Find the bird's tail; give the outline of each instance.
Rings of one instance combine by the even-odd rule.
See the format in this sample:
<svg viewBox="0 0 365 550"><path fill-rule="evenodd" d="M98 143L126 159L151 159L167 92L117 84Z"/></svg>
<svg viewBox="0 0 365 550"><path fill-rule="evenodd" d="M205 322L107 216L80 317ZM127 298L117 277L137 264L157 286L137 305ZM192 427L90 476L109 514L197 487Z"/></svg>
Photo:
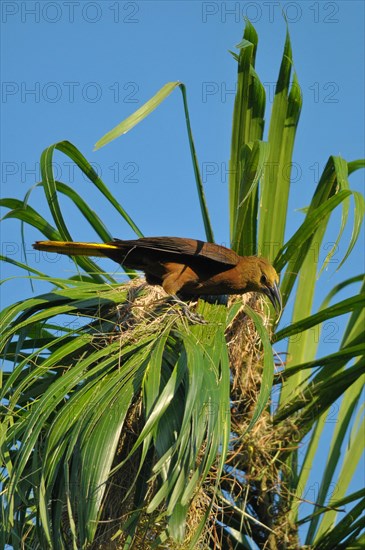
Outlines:
<svg viewBox="0 0 365 550"><path fill-rule="evenodd" d="M120 249L116 244L110 243L106 243L102 244L98 243L73 242L57 241L38 241L33 244L33 248L37 250L62 254L66 255L83 256L88 256L107 257L110 252Z"/></svg>

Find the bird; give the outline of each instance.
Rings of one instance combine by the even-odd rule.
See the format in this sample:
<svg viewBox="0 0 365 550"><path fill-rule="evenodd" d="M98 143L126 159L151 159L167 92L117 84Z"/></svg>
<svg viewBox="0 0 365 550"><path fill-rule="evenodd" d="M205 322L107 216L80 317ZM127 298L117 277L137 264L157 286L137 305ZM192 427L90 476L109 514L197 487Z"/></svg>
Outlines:
<svg viewBox="0 0 365 550"><path fill-rule="evenodd" d="M265 258L256 256L241 256L231 249L217 244L189 238L160 236L162 237L145 237L129 240L116 239L106 243L94 243L63 241L38 241L33 244L35 250L58 253L70 256L87 256L106 257L120 264L124 267L143 271L148 284L162 286L166 293L173 296L179 295L188 298L242 294L249 292L257 292L267 296L278 314L282 309L282 301L279 288L279 277L275 269Z"/></svg>

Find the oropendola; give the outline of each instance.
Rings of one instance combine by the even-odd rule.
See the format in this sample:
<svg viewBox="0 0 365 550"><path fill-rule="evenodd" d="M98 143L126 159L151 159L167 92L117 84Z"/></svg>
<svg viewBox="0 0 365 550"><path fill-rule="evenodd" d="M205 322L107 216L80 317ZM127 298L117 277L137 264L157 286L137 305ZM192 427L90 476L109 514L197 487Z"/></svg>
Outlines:
<svg viewBox="0 0 365 550"><path fill-rule="evenodd" d="M259 292L267 295L278 313L282 307L281 295L278 287L279 277L272 265L264 258L253 256L240 256L231 249L215 244L187 238L171 237L147 237L133 240L122 240L116 239L111 242L102 244L96 243L52 241L38 241L32 246L38 250L74 256L90 256L107 257L126 267L144 271L148 285L161 285L167 293L173 295L179 294L189 297L220 295L243 294L247 292Z"/></svg>

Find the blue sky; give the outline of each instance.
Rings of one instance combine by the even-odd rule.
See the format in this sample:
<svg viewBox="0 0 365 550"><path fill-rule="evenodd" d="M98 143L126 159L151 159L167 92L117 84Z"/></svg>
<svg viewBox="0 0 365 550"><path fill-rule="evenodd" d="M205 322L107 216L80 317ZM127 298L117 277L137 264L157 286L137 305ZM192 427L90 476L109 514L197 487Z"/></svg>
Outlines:
<svg viewBox="0 0 365 550"><path fill-rule="evenodd" d="M267 91L267 121L285 37L285 26L278 2L62 2L21 2L3 1L2 6L2 133L2 195L22 197L31 185L39 181L39 157L44 147L64 139L70 140L93 162L106 183L146 235L177 235L204 238L187 140L180 92L176 91L151 116L125 136L93 154L93 145L107 131L140 106L166 82L180 79L186 84L194 136L217 243L228 243L227 173L236 71L234 60L228 52L240 41L243 29L242 16L250 16L260 36L257 69ZM288 235L300 224L303 215L296 210L308 204L322 169L330 154L341 154L347 161L363 156L364 143L363 82L363 2L290 2L282 4L290 26L295 66L304 95L304 105L296 142ZM121 238L133 237L133 232L98 197L85 178L70 166L67 158L60 154L56 160L59 179L68 182L92 202L102 218L107 219L112 234ZM92 240L95 236L70 207L67 219L74 240ZM5 252L18 255L17 224L8 221L4 228ZM44 213L43 201L39 191L31 198ZM361 189L361 174L352 177L352 187ZM29 232L27 244L40 235ZM328 243L336 237L328 235ZM338 249L338 259L344 250Z"/></svg>
<svg viewBox="0 0 365 550"><path fill-rule="evenodd" d="M235 64L228 52L242 38L242 15L250 15L260 37L257 68L270 99L277 76L286 29L277 2L76 2L73 7L67 2L2 2L3 36L3 94L2 98L3 136L2 158L3 162L2 186L4 195L22 195L39 177L34 171L41 152L47 145L63 139L71 140L89 159L97 164L105 181L146 234L204 235L195 195L194 179L189 154L180 94L176 92L149 118L127 135L96 153L92 152L93 145L103 134L137 108L166 82L181 79L187 86L192 125L217 242L228 241L226 176L235 81ZM283 2L289 22L293 46L295 66L304 95L304 105L295 149L296 181L293 185L292 210L308 203L321 170L330 154L340 154L348 160L363 156L363 2ZM110 224L116 236L131 236L130 230L111 219ZM60 173L67 182L71 173L67 160L59 154ZM72 182L80 191L91 192L85 181L75 173ZM72 232L75 238L90 238L90 232L78 231L77 224ZM170 207L171 197L177 203L174 212ZM293 223L299 223L301 216L293 214Z"/></svg>
<svg viewBox="0 0 365 550"><path fill-rule="evenodd" d="M227 174L236 71L235 63L229 52L242 38L244 15L249 17L259 33L257 69L267 91L267 130L273 92L285 40L285 24L280 11L283 7L289 23L296 72L303 92L304 100L294 153L295 166L287 234L291 235L303 219L299 209L308 205L323 167L331 153L352 160L364 157L364 76L363 61L364 41L364 5L363 1L329 2L269 2L130 1L32 2L3 0L1 4L2 37L2 175L1 188L3 197L22 197L39 179L39 157L44 148L64 138L74 143L95 166L109 187L145 235L171 235L204 238L204 229L199 210L186 132L180 91L176 91L148 118L130 132L99 151L92 152L94 144L109 130L139 107L167 82L177 80L184 82L187 88L192 127L215 235L216 243L229 244ZM58 178L75 187L98 213L115 237L132 238L132 231L97 194L85 178L72 168L67 158L60 153L57 159ZM364 271L363 238L339 275L335 273L336 261L344 254L350 233L349 229L332 262L322 276L316 299L317 307L327 291L339 281ZM42 237L36 230L26 230L26 242L30 264L47 272L61 275L74 274L74 264L65 258L56 264L44 264L31 249L31 242ZM2 252L22 262L18 222L7 220L2 225ZM65 217L74 240L93 240L97 237L68 204L64 203L66 210ZM2 305L30 296L31 290L28 281L18 279L6 285L2 295ZM48 211L41 193L38 189L31 195L31 204L44 215ZM339 222L339 216L331 223L323 248L336 239ZM363 175L357 172L350 181L353 188L363 192ZM4 266L2 276L16 275L13 267ZM322 344L323 354L336 350L330 349ZM109 263L107 268L114 271L119 269Z"/></svg>

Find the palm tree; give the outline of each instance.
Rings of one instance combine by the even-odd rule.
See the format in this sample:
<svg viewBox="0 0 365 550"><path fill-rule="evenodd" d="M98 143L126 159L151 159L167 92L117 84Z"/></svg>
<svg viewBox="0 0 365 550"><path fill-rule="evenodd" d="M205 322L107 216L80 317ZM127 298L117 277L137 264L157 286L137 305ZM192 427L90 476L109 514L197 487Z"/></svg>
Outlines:
<svg viewBox="0 0 365 550"><path fill-rule="evenodd" d="M280 273L283 302L292 301L291 322L281 328L264 300L254 294L231 298L227 306L199 301L193 305L208 323L190 324L177 307L166 302L163 291L148 286L129 271L130 282L120 285L92 259L74 258L79 272L71 278L51 277L27 265L4 258L29 274L30 279L51 283L53 290L7 307L2 314L2 351L5 362L2 390L2 542L16 548L248 548L293 549L306 546L322 549L360 548L364 543L365 490L349 491L363 450L355 441L364 428L360 398L364 380L364 345L362 341L364 289L362 273L344 281L329 292L316 312L313 303L318 274L312 247L321 243L335 207L342 206L342 223L334 248L328 253L321 270L329 262L347 224L351 197L355 206L351 240L341 266L350 254L359 236L365 205L363 197L349 188L348 176L365 163L330 156L299 229L285 241L293 146L302 104L301 90L293 68L290 38L287 34L266 141L264 137L265 90L254 68L258 36L248 21L237 53L238 83L234 107L229 181L231 246L240 254L256 254L263 249ZM112 238L103 222L75 190L54 178L52 160L57 149L69 157L139 236L143 235L78 149L65 140L49 147L41 154L42 187L48 203L52 224L30 206L30 191L23 201L6 197L0 203L10 211L5 215L37 228L48 240L71 240L59 203L60 194L68 197L104 242ZM178 87L182 93L189 142L207 240L214 241L192 135L185 86L180 82L166 84L152 99L98 142L98 148L132 128ZM337 352L318 357L318 339L312 338L313 330L320 332L325 321L349 314ZM330 443L321 483L314 500L305 497L310 472L322 456L323 434ZM338 301L337 293L347 287L356 289L352 296ZM336 424L325 424L334 405L338 408ZM306 501L306 514L299 506ZM299 448L306 450L301 460Z"/></svg>

